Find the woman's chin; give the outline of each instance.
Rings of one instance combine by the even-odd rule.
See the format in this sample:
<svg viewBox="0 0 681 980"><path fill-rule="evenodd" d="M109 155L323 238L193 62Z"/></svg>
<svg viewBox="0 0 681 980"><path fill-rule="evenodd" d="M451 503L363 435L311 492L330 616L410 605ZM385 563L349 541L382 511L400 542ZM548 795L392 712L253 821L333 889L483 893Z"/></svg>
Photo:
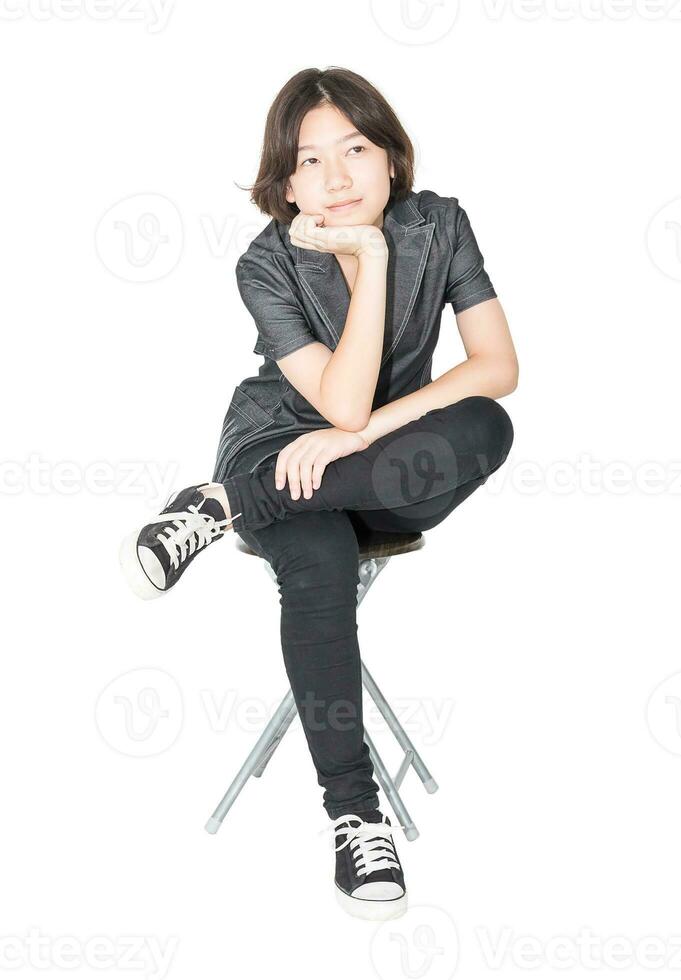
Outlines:
<svg viewBox="0 0 681 980"><path fill-rule="evenodd" d="M325 215L324 225L327 227L349 226L360 225L364 223L362 220L358 220L357 216L349 214L345 215L331 215L328 219Z"/></svg>

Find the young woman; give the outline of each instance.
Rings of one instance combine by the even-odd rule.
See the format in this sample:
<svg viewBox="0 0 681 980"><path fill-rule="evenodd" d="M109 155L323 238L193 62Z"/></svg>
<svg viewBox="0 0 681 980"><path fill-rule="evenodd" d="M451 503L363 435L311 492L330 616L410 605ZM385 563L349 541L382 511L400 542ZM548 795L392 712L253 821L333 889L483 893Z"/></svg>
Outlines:
<svg viewBox="0 0 681 980"><path fill-rule="evenodd" d="M285 664L336 840L335 894L348 913L371 918L394 917L406 909L406 888L389 821L379 810L378 789L363 732L361 670L357 635L358 535L426 530L438 525L506 460L513 440L512 420L496 400L517 387L518 364L508 326L466 214L456 198L413 189L413 147L392 108L368 81L347 69L303 70L292 77L278 94L268 114L260 167L250 198L272 219L236 263L239 292L258 329L254 352L264 356L258 374L237 384L225 417L211 482L188 487L173 495L157 518L122 542L121 561L132 588L145 599L160 596L171 589L197 554L231 528L275 569L281 598L281 639ZM433 381L430 374L444 304L451 302L468 359ZM339 702L352 707L352 722L339 725L332 713Z"/></svg>

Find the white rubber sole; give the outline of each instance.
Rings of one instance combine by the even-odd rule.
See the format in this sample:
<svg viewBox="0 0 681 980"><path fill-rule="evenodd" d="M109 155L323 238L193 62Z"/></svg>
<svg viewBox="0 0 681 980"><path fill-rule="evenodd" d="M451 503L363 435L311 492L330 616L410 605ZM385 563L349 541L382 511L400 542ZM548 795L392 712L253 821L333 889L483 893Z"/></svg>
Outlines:
<svg viewBox="0 0 681 980"><path fill-rule="evenodd" d="M367 920L378 921L393 919L403 915L408 909L407 892L398 898L387 900L373 900L353 898L344 892L334 883L336 898L341 907L350 915Z"/></svg>
<svg viewBox="0 0 681 980"><path fill-rule="evenodd" d="M139 535L139 530L135 530L125 537L119 549L119 562L129 586L136 595L144 599L153 599L166 594L163 590L157 588L150 580L144 571L138 555L137 542Z"/></svg>

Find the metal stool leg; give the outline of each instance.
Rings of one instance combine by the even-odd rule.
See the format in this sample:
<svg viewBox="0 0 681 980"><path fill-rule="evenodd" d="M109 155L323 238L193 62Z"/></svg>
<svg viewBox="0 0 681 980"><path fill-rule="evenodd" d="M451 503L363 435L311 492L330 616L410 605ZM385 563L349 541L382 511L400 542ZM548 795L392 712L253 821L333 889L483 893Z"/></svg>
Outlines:
<svg viewBox="0 0 681 980"><path fill-rule="evenodd" d="M251 774L255 777L261 777L266 766L278 745L283 738L290 725L297 713L297 707L294 702L291 707L288 715L283 722L279 730L272 739L271 744L257 769Z"/></svg>
<svg viewBox="0 0 681 980"><path fill-rule="evenodd" d="M410 841L414 840L419 836L419 832L406 808L395 784L374 745L373 741L365 728L364 739L369 747L370 755L376 776L384 791L392 808L404 831L406 839Z"/></svg>
<svg viewBox="0 0 681 980"><path fill-rule="evenodd" d="M437 791L438 786L389 704L384 697L364 663L362 661L362 672L363 682L400 745L405 751L405 757L394 780L395 785L399 787L409 766L412 765L421 779L427 792L432 794Z"/></svg>
<svg viewBox="0 0 681 980"><path fill-rule="evenodd" d="M227 812L240 792L249 777L255 773L267 760L276 747L288 726L287 722L290 715L292 718L291 705L296 710L293 693L290 688L234 779L226 793L205 825L205 829L211 834L215 834L219 828Z"/></svg>
<svg viewBox="0 0 681 980"><path fill-rule="evenodd" d="M374 558L361 561L358 570L360 580L358 584L357 593L357 608L361 603L366 595L380 573L384 569L390 558Z"/></svg>

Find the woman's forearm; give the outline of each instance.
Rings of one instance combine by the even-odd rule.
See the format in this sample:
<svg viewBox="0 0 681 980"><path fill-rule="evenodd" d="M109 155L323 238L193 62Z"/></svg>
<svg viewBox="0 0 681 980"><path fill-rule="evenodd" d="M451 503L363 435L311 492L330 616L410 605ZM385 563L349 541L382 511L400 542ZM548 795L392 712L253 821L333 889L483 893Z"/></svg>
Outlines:
<svg viewBox="0 0 681 980"><path fill-rule="evenodd" d="M385 326L386 284L388 252L372 250L358 254L358 266L347 317L339 343L324 369L320 384L320 393L324 405L335 419L342 419L344 424L339 427L355 430L365 425L370 415L380 367Z"/></svg>
<svg viewBox="0 0 681 980"><path fill-rule="evenodd" d="M367 426L358 432L368 443L424 415L431 410L445 407L472 395L483 395L496 399L514 391L515 383L511 378L511 368L503 361L481 354L475 354L422 388L385 405L372 412Z"/></svg>

